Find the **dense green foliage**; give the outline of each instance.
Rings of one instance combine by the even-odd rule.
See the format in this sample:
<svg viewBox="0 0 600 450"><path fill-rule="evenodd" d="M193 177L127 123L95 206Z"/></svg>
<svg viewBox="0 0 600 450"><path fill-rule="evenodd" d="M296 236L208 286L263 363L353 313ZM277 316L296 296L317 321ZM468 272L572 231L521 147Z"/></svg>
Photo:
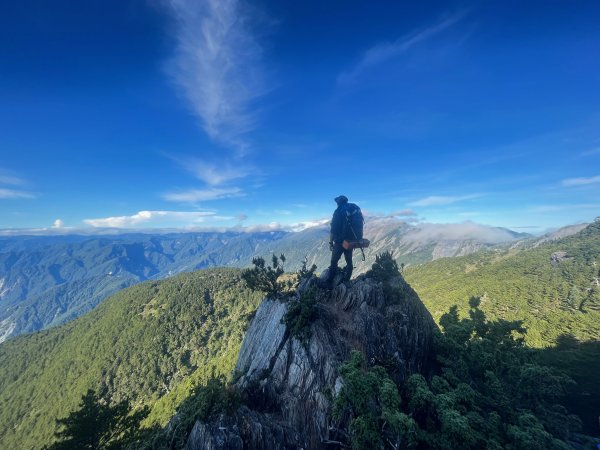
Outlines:
<svg viewBox="0 0 600 450"><path fill-rule="evenodd" d="M293 300L289 302L288 309L282 320L289 332L300 340L306 342L310 337L310 324L316 320L318 314L317 307L317 293L315 288L310 288L301 294L297 300Z"/></svg>
<svg viewBox="0 0 600 450"><path fill-rule="evenodd" d="M148 406L132 412L129 401L123 400L113 405L102 403L100 398L94 390L90 389L81 398L79 409L71 412L67 417L57 420L57 424L62 428L55 433L58 440L53 445L43 447L47 450L70 450L74 449L89 450L105 449L110 450L116 450L137 445L141 437L139 431L141 422L149 413Z"/></svg>
<svg viewBox="0 0 600 450"><path fill-rule="evenodd" d="M189 395L178 408L177 414L169 426L165 428L159 428L138 432L143 437L127 445L127 450L164 450L184 448L188 437L195 423L199 420L205 422L221 413L232 413L241 403L241 398L235 389L225 381L223 377L209 378L205 385L197 385L190 391Z"/></svg>
<svg viewBox="0 0 600 450"><path fill-rule="evenodd" d="M600 222L595 222L575 235L531 248L484 252L458 258L445 258L420 266L410 267L405 270L405 276L437 321L451 305L457 304L459 316L469 311L467 299L473 296L481 297L481 308L488 317L522 321L527 331L525 338L526 345L545 349L538 353L545 363L565 370L577 383L570 391L567 405L583 419L585 432L600 434L597 417L600 409L600 385L596 382L600 371L600 277Z"/></svg>
<svg viewBox="0 0 600 450"><path fill-rule="evenodd" d="M264 258L260 257L253 258L252 263L254 267L249 269L245 269L242 273L242 278L246 283L250 289L263 292L272 298L278 298L282 296L285 290L291 287L289 280L282 280L281 278L284 273L285 256L282 253L279 258L273 253L272 258L271 265L266 265Z"/></svg>
<svg viewBox="0 0 600 450"><path fill-rule="evenodd" d="M398 276L399 268L397 263L391 251L387 251L376 255L375 261L370 270L365 274L369 277L377 281L386 282Z"/></svg>
<svg viewBox="0 0 600 450"><path fill-rule="evenodd" d="M415 426L414 421L400 410L401 400L397 387L383 368L378 366L367 369L363 354L357 351L353 351L349 360L339 368L343 381L343 385L334 401L333 419L339 422L350 417L349 429L351 434L351 447L356 450L380 448L383 443L388 444L392 443L398 448L405 448L414 442L414 434Z"/></svg>
<svg viewBox="0 0 600 450"><path fill-rule="evenodd" d="M523 320L528 332L526 339L528 344L535 347L544 347L555 342L558 337L564 334L572 335L579 340L597 339L600 333L600 223L594 223L575 235L529 249L514 249L475 253L464 257L440 259L424 265L405 268L405 277L417 292L434 317L438 319L452 305L457 304L460 312L468 311L467 299L473 296L481 296L483 309L490 318L503 318L509 320Z"/></svg>
<svg viewBox="0 0 600 450"><path fill-rule="evenodd" d="M239 269L215 269L181 275L161 282L146 282L119 292L90 313L61 327L9 340L0 347L0 448L36 449L52 442L56 420L77 409L79 398L90 389L97 390L113 403L129 398L135 408L148 404L152 409L145 423L166 423L195 387L204 384L212 376L229 375L233 369L248 321L258 306L263 294L250 291L241 280Z"/></svg>
<svg viewBox="0 0 600 450"><path fill-rule="evenodd" d="M438 374L427 380L420 374L413 375L408 379L401 399L396 386L381 367L367 368L361 354L355 352L340 371L344 384L335 401L335 416L338 420L349 413L352 449L372 449L384 444L390 448L445 449L570 449L566 441L580 426L579 419L571 414L559 403L569 379L537 363L531 350L523 345L524 330L521 323L502 320L488 321L479 307L479 299L473 298L470 302L469 318L460 319L455 306L440 318L444 334L437 337L436 352L440 366Z"/></svg>

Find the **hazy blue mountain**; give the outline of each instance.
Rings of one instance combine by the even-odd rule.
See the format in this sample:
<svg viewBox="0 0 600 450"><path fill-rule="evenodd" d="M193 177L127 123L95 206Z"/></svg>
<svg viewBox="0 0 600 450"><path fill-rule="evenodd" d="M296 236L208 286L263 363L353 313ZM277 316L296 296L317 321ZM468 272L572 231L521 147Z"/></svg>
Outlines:
<svg viewBox="0 0 600 450"><path fill-rule="evenodd" d="M273 231L267 232L213 232L152 234L134 233L100 236L65 235L61 236L24 236L0 237L0 342L11 336L42 329L66 322L88 311L109 295L130 285L149 279L161 279L175 274L211 267L244 267L250 264L254 256L268 256L272 253L285 253L289 262L286 269L296 270L305 257L322 271L329 265L328 224L296 232ZM364 273L372 264L376 254L386 250L392 250L396 258L408 265L426 262L443 257L467 255L479 250L516 242L529 236L505 229L489 227L472 223L439 225L431 224L411 225L393 218L368 218L364 234L373 243L366 253L366 261L362 262L359 251L355 257L355 274Z"/></svg>
<svg viewBox="0 0 600 450"><path fill-rule="evenodd" d="M144 280L163 278L174 274L208 267L248 265L251 257L272 241L280 239L286 233L276 232L259 233L207 233L156 235L139 234L104 237L64 237L6 238L0 240L0 342L11 336L42 329L68 321L88 311L109 295L123 288Z"/></svg>

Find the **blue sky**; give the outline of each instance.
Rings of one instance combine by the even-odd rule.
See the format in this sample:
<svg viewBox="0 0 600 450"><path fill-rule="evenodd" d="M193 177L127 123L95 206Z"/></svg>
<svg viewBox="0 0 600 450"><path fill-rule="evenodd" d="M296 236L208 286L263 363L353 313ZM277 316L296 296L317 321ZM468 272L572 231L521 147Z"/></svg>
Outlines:
<svg viewBox="0 0 600 450"><path fill-rule="evenodd" d="M344 193L371 215L389 215L439 223L471 221L533 232L592 219L600 214L600 6L596 1L421 2L174 0L90 0L85 2L24 0L4 4L0 20L0 229L33 228L76 230L100 227L157 228L289 226L331 217L334 196Z"/></svg>

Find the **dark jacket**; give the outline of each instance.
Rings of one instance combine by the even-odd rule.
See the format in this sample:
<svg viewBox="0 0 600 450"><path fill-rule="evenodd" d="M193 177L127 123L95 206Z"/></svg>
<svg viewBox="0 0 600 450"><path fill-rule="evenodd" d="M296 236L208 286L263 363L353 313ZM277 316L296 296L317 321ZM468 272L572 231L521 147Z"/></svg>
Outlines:
<svg viewBox="0 0 600 450"><path fill-rule="evenodd" d="M341 205L334 211L331 223L330 233L330 237L331 241L338 243L342 242L344 238L343 234L344 234L345 208L346 204Z"/></svg>
<svg viewBox="0 0 600 450"><path fill-rule="evenodd" d="M355 239L351 230L348 224L347 212L352 212L360 209L355 203L346 203L341 205L334 211L331 223L330 236L330 240L336 243L340 243L344 240L351 240Z"/></svg>

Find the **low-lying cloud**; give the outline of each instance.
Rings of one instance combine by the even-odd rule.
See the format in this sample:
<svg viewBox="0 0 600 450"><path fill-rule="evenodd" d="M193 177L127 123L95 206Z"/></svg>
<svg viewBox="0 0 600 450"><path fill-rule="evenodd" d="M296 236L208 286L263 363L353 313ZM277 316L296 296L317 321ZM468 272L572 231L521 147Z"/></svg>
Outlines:
<svg viewBox="0 0 600 450"><path fill-rule="evenodd" d="M484 243L493 244L512 241L518 239L508 230L475 223L470 221L460 223L438 224L430 223L423 223L418 225L406 235L406 239L413 241L448 240L476 240Z"/></svg>
<svg viewBox="0 0 600 450"><path fill-rule="evenodd" d="M404 210L399 210L393 211L389 213L389 217L414 217L418 215L417 213L410 209L402 209Z"/></svg>
<svg viewBox="0 0 600 450"><path fill-rule="evenodd" d="M186 211L139 211L138 213L128 216L121 216L93 219L87 219L82 222L93 227L110 228L129 228L142 225L166 223L181 222L184 224L191 224L203 222L208 217L215 216L215 213L210 211L194 211L190 212Z"/></svg>

